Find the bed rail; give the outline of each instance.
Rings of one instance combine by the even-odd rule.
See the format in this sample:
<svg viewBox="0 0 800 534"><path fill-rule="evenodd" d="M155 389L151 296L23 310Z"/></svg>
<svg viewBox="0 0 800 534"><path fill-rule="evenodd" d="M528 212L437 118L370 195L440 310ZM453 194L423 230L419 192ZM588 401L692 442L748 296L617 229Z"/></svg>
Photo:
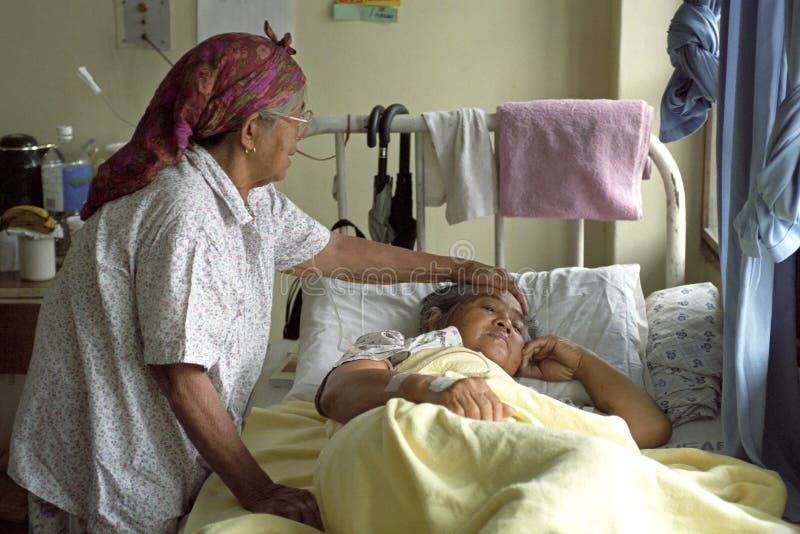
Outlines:
<svg viewBox="0 0 800 534"><path fill-rule="evenodd" d="M665 190L667 209L666 234L666 288L683 284L685 279L685 244L686 222L684 187L678 166L666 146L651 134L649 156L661 175ZM391 131L397 133L414 133L415 179L415 214L417 222L417 249L426 251L425 232L424 180L423 157L423 134L427 129L422 115L397 115L391 123ZM348 116L315 116L308 135L333 134L335 139L336 161L336 185L339 218L347 218L347 183L345 159L345 135L348 131ZM498 213L495 217L495 263L499 266L505 266L504 241L504 217ZM584 229L583 220L576 220L574 226L574 261L577 266L583 266ZM366 133L368 115L350 115L349 134ZM486 114L487 126L493 132L496 124L495 114Z"/></svg>

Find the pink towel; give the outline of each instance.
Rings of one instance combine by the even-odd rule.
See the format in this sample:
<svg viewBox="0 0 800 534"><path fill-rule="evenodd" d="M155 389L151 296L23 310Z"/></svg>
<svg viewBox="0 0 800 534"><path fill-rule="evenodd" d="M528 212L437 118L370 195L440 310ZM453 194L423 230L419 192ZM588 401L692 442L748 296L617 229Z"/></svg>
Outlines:
<svg viewBox="0 0 800 534"><path fill-rule="evenodd" d="M510 102L498 106L496 129L498 138L499 210L505 216L606 220L637 220L642 217L641 180L649 177L648 151L653 109L646 102L634 100L543 100L527 102Z"/></svg>

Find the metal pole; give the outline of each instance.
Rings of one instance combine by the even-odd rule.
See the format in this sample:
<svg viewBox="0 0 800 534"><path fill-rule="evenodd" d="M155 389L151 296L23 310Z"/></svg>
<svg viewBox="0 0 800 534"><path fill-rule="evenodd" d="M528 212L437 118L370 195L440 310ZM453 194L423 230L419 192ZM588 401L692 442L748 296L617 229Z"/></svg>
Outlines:
<svg viewBox="0 0 800 534"><path fill-rule="evenodd" d="M575 266L582 267L584 266L584 219L577 219L572 222L574 222L574 242L573 240L574 250Z"/></svg>
<svg viewBox="0 0 800 534"><path fill-rule="evenodd" d="M504 241L504 217L498 213L495 216L495 265L501 268L505 268Z"/></svg>
<svg viewBox="0 0 800 534"><path fill-rule="evenodd" d="M415 157L415 185L414 189L416 213L417 241L417 250L424 252L426 250L425 229L425 197L424 174L423 145L423 134L420 132L415 132L414 137L415 145L414 149Z"/></svg>
<svg viewBox="0 0 800 534"><path fill-rule="evenodd" d="M343 219L347 218L347 201L346 178L345 152L344 133L338 132L335 135L336 169L336 175L335 179L336 195L338 210L338 219ZM339 230L342 233L347 233L345 227Z"/></svg>

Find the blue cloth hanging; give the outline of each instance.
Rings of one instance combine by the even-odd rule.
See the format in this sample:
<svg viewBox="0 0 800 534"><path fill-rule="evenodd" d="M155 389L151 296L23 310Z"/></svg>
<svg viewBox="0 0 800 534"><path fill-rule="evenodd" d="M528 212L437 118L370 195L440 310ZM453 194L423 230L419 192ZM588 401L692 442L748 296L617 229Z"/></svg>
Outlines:
<svg viewBox="0 0 800 534"><path fill-rule="evenodd" d="M720 0L685 0L675 13L669 27L667 40L668 44L667 51L675 70L669 81L662 97L661 110L660 141L667 142L678 140L691 134L701 127L705 121L709 110L717 98L719 54L719 37L717 23L720 13Z"/></svg>
<svg viewBox="0 0 800 534"><path fill-rule="evenodd" d="M735 219L734 224L743 252L752 257L761 257L760 249L764 249L775 262L781 262L794 253L800 246L800 227L798 221L800 202L800 86L796 86L779 106L775 118L772 135L766 152L766 164L755 177L755 189Z"/></svg>

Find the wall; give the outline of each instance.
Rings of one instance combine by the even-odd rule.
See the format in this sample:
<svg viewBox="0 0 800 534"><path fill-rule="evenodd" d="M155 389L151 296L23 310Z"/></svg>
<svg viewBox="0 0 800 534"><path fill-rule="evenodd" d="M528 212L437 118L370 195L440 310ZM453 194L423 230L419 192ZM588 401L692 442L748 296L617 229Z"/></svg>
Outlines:
<svg viewBox="0 0 800 534"><path fill-rule="evenodd" d="M426 2L404 1L399 23L390 25L331 21L329 2L298 3L297 20L298 58L309 77L312 105L319 113L368 113L374 104L404 103L412 113L474 106L493 111L498 102L562 97L585 98L608 97L611 76L606 66L611 61L610 2L561 1L557 2L506 1L493 3L453 0ZM512 269L548 269L569 261L567 227L562 221L507 220L507 265ZM473 247L480 261L493 262L493 219L484 218L449 227L444 219L444 209L428 209L427 216L429 250L446 255L457 247ZM329 200L333 168L295 158L291 177L279 187L326 224L336 221L335 205ZM376 171L377 152L366 148L364 136L356 136L348 145L349 212L353 220L364 227L371 201L371 180ZM317 154L332 154L332 141L311 139L305 143ZM396 170L397 145L390 144L390 172ZM277 300L273 321L277 325L283 311ZM309 182L320 185L309 189Z"/></svg>
<svg viewBox="0 0 800 534"><path fill-rule="evenodd" d="M657 133L660 120L660 102L666 83L673 70L666 52L666 24L682 2L678 0L650 2L631 0L620 0L618 16L620 46L618 50L618 78L616 82L616 98L640 98L652 103L656 112L653 131ZM620 222L614 224L611 246L615 263L639 262L642 266L642 284L646 294L663 286L665 257L664 240L665 196L660 177L654 170L653 179L643 183L644 224L638 222ZM685 189L687 221L686 266L687 283L708 280L719 283L718 268L706 260L701 251L701 228L704 140L705 130L702 129L688 137L668 145L680 168Z"/></svg>
<svg viewBox="0 0 800 534"><path fill-rule="evenodd" d="M403 0L399 24L332 21L330 0L305 0L296 2L297 58L310 78L310 104L317 114L368 113L374 104L404 103L412 113L476 106L491 112L500 102L550 98L642 98L658 109L661 93L672 69L664 51L666 27L680 0L638 2L631 0L436 0ZM0 72L5 73L0 101L1 133L28 132L43 141L53 141L56 124L71 123L80 137L94 136L100 144L128 139L133 129L116 118L100 98L92 95L75 74L78 65L86 65L120 114L136 123L168 66L154 51L116 49L114 2L91 0L12 0L3 3L0 38L6 53L0 56ZM663 278L663 193L657 177L644 185L646 224L590 224L587 230L587 263L641 262L646 293L661 286ZM515 219L507 221L507 264L510 269L549 269L569 262L568 225L560 221ZM336 220L336 206L330 195L334 164L316 163L296 156L288 179L278 186L299 205L328 226ZM708 269L699 251L701 140L695 136L671 146L687 181L689 228L689 281L708 279ZM493 261L492 218L485 218L449 227L442 208L428 209L429 249L442 255L467 242L483 262ZM366 147L364 136L353 136L348 146L349 208L351 218L365 229L378 153ZM172 48L166 54L175 61L196 42L196 2L172 0ZM287 279L281 278L275 299L272 336L280 336ZM320 155L333 154L332 140L310 139L302 143L307 151ZM396 172L397 140L390 147L390 172Z"/></svg>

